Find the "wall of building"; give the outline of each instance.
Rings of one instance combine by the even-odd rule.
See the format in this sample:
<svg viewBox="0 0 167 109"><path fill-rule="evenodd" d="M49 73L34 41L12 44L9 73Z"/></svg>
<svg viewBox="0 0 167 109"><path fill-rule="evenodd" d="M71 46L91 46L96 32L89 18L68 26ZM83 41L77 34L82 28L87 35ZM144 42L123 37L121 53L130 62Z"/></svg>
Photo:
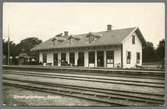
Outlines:
<svg viewBox="0 0 167 109"><path fill-rule="evenodd" d="M75 66L77 66L78 55L78 51L74 51L75 55Z"/></svg>
<svg viewBox="0 0 167 109"><path fill-rule="evenodd" d="M84 61L84 65L85 67L89 67L90 66L88 60L88 51L84 51L84 56L85 60Z"/></svg>
<svg viewBox="0 0 167 109"><path fill-rule="evenodd" d="M51 63L49 64L53 65L53 52L49 52L48 54L47 52L47 63Z"/></svg>
<svg viewBox="0 0 167 109"><path fill-rule="evenodd" d="M114 54L114 67L119 68L117 67L121 67L121 48L117 49L115 49Z"/></svg>
<svg viewBox="0 0 167 109"><path fill-rule="evenodd" d="M67 51L66 54L66 60L69 64L70 59L69 58L69 51Z"/></svg>
<svg viewBox="0 0 167 109"><path fill-rule="evenodd" d="M43 59L42 52L40 52L39 55L39 63L43 63Z"/></svg>
<svg viewBox="0 0 167 109"><path fill-rule="evenodd" d="M60 60L61 60L61 52L65 52L66 54L66 61L69 62L69 52L74 52L75 54L75 65L77 65L78 56L78 52L84 52L84 56L85 58L84 63L84 67L97 67L97 51L104 51L104 67L108 66L106 64L106 51L110 51L108 50L114 51L114 67L122 66L121 65L121 48L120 46L118 47L119 46L115 47L101 48L100 47L95 49L88 49L84 50L86 49L74 50L71 51L67 50L58 51L48 52L44 52L47 53L47 63L52 63L53 66L53 53L58 53L58 60ZM95 63L89 63L88 56L88 52L90 51L95 51ZM40 62L43 62L43 58L42 55L43 57L42 53L43 54L41 51L39 55L40 59ZM61 66L61 62L59 61L58 64L58 66Z"/></svg>
<svg viewBox="0 0 167 109"><path fill-rule="evenodd" d="M131 34L123 40L123 68L128 68L135 67L136 66L136 57L137 52L140 52L140 63L138 64L137 65L140 65L141 67L142 63L142 44L138 37L136 33L133 33ZM128 65L126 61L127 55L127 51L130 51L131 53L131 63L129 64ZM136 36L135 37L135 44L132 44L132 35Z"/></svg>

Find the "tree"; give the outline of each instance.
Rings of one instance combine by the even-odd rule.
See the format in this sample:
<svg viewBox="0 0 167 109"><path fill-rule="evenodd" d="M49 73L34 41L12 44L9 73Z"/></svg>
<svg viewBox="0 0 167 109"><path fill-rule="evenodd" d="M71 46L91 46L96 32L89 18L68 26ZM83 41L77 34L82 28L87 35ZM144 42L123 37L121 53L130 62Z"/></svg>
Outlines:
<svg viewBox="0 0 167 109"><path fill-rule="evenodd" d="M18 45L17 43L17 50L15 51L18 51L20 53L25 53L32 58L38 59L37 56L38 58L38 53L34 52L31 52L31 49L42 42L43 41L35 37L30 37L22 40L21 41Z"/></svg>
<svg viewBox="0 0 167 109"><path fill-rule="evenodd" d="M157 60L157 59L154 47L153 48L153 43L149 42L146 42L146 45L143 49L143 62L153 62Z"/></svg>
<svg viewBox="0 0 167 109"><path fill-rule="evenodd" d="M164 63L165 59L164 61L165 55L165 40L163 38L160 42L159 40L159 44L156 50L157 57L160 62L162 62L164 68Z"/></svg>
<svg viewBox="0 0 167 109"><path fill-rule="evenodd" d="M14 42L10 41L9 42L4 40L3 38L3 55L8 55L8 45L9 43L10 55L15 55L13 56L17 55L15 51L14 53L16 46L16 44Z"/></svg>
<svg viewBox="0 0 167 109"><path fill-rule="evenodd" d="M162 60L160 61L164 60L165 52L165 40L163 38L160 42L159 40L159 44L156 50L157 55L159 60Z"/></svg>
<svg viewBox="0 0 167 109"><path fill-rule="evenodd" d="M29 51L32 50L30 49L41 43L42 41L35 37L31 37L29 38L23 39L20 43L16 45L13 41L5 41L3 38L3 55L5 58L3 61L4 64L7 64L8 62L8 43L9 45L10 57L12 57L12 61L10 58L11 61L10 64L17 64L17 61L16 56L19 56L21 52L22 53L25 53L32 58L35 58L37 61L38 57L37 59L38 55L38 53Z"/></svg>
<svg viewBox="0 0 167 109"><path fill-rule="evenodd" d="M13 62L14 62L15 62L15 58L18 54L18 52L16 50L16 44L14 42L10 41L5 41L3 38L3 56L6 58L3 60L5 65L6 64L8 63L8 43L9 45L9 51L10 57L12 57ZM15 64L15 63L12 63L14 64ZM11 64L11 63L10 62L10 64Z"/></svg>
<svg viewBox="0 0 167 109"><path fill-rule="evenodd" d="M19 52L23 52L28 54L30 57L32 54L32 52L30 50L34 47L42 42L42 41L35 37L30 37L22 40L21 41L17 46L17 50L18 48Z"/></svg>

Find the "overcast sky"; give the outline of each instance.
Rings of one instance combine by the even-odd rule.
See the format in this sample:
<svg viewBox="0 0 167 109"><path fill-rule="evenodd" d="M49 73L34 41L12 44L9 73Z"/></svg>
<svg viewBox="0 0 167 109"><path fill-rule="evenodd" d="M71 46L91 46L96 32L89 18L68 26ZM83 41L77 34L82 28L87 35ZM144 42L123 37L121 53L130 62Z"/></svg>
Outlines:
<svg viewBox="0 0 167 109"><path fill-rule="evenodd" d="M69 34L75 34L86 33L91 32L102 31L106 30L106 25L109 24L113 25L113 29L132 27L138 26L147 41L151 41L156 46L161 39L165 37L165 7L163 3L130 3L132 4L126 3L4 3L3 14L3 31L5 39L10 33L10 39L16 43L19 43L23 39L34 36L44 41L52 37L57 34L61 33L65 31L69 31Z"/></svg>

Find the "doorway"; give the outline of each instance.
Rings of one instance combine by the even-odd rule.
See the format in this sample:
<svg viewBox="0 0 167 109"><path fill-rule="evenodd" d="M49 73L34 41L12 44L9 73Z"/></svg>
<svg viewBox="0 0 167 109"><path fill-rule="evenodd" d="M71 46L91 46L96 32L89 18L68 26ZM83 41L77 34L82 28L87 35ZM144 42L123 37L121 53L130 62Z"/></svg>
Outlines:
<svg viewBox="0 0 167 109"><path fill-rule="evenodd" d="M106 60L107 68L113 68L114 66L114 51L106 51Z"/></svg>
<svg viewBox="0 0 167 109"><path fill-rule="evenodd" d="M66 60L66 53L61 53L61 66L66 66L68 64Z"/></svg>
<svg viewBox="0 0 167 109"><path fill-rule="evenodd" d="M79 52L78 55L78 66L84 66L84 52Z"/></svg>
<svg viewBox="0 0 167 109"><path fill-rule="evenodd" d="M97 67L104 67L104 51L97 51Z"/></svg>
<svg viewBox="0 0 167 109"><path fill-rule="evenodd" d="M54 63L54 65L56 65L57 67L58 63L58 53L54 53L53 57L54 61L53 59Z"/></svg>

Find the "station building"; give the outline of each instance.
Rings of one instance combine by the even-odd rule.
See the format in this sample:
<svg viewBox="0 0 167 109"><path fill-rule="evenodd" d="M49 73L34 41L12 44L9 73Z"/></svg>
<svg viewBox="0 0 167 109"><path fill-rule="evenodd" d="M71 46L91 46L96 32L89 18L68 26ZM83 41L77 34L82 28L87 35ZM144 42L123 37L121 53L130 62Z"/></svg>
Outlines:
<svg viewBox="0 0 167 109"><path fill-rule="evenodd" d="M138 27L127 28L119 29L112 29L112 25L107 25L107 30L99 32L90 32L83 34L73 35L69 35L68 31L66 31L57 35L42 43L33 48L32 47L32 51L39 52L39 61L44 64L42 65L63 66L79 66L88 67L121 68L132 68L138 66L142 66L142 48L145 43L145 40L141 32Z"/></svg>

